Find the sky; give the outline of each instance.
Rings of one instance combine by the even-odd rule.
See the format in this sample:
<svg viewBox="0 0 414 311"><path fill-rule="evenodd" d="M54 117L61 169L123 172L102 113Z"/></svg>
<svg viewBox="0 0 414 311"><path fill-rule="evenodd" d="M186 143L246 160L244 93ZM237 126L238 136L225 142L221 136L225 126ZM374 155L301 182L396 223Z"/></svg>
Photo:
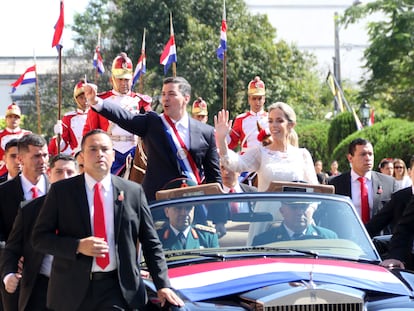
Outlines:
<svg viewBox="0 0 414 311"><path fill-rule="evenodd" d="M0 56L52 56L56 55L56 49L52 48L51 45L54 32L54 26L59 16L60 4L60 0L13 0L9 1L2 1L0 13L0 29L2 29L2 43L0 47ZM64 2L65 12L65 25L72 24L72 17L75 12L82 13L88 4L88 0L67 0ZM66 28L63 34L63 47L73 47L73 43L71 39L71 32Z"/></svg>
<svg viewBox="0 0 414 311"><path fill-rule="evenodd" d="M269 19L273 26L277 28L278 38L297 45L300 49L310 51L317 55L319 63L318 67L322 74L332 68L332 58L334 54L334 23L333 18L334 12L343 13L346 7L352 5L353 0L245 0L253 13L268 13ZM59 0L14 0L2 2L2 8L0 12L0 29L2 29L2 44L0 48L0 56L56 56L56 50L51 45L55 24L59 15ZM361 63L362 53L367 44L367 37L365 28L361 24L345 29L340 29L341 63L342 78L358 81L362 74ZM65 24L70 25L75 12L82 13L88 4L88 0L65 0ZM64 49L73 47L72 36L70 29L66 28L63 35L63 43Z"/></svg>

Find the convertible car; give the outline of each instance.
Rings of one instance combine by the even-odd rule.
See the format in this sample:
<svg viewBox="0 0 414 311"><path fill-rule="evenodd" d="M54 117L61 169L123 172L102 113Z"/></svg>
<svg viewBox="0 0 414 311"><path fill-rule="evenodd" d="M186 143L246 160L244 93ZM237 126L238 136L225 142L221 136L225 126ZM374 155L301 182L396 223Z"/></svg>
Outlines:
<svg viewBox="0 0 414 311"><path fill-rule="evenodd" d="M331 194L332 190L328 186L296 185L282 185L275 183L273 191L258 193L224 194L218 184L196 186L163 191L157 194L158 200L150 205L158 232L165 251L172 287L185 302L185 306L171 310L215 310L228 311L232 310L297 311L301 310L340 311L414 310L414 275L411 271L380 267L381 258L359 218L351 202L347 197ZM150 308L160 310L154 286L149 276L145 282L149 294ZM145 261L141 265L145 271ZM178 236L184 231L183 238Z"/></svg>

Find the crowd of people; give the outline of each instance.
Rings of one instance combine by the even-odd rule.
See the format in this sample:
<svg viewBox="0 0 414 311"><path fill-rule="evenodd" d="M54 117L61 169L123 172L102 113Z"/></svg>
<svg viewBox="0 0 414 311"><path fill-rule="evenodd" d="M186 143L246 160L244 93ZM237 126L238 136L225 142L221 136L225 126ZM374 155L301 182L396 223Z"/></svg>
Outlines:
<svg viewBox="0 0 414 311"><path fill-rule="evenodd" d="M284 181L335 185L335 193L350 197L370 235L393 233L391 258L382 264L414 267L407 258L412 232L411 219L414 214L413 187L414 159L407 168L402 159L382 159L378 166L380 172L375 171L373 145L367 139L359 138L351 142L346 157L350 165L350 170L340 173L337 160L331 161L329 172L324 172L322 160L314 160L307 148L301 148L295 128L297 121L293 106L283 102L276 102L266 106L266 84L256 75L247 86L248 111L230 119L228 110L220 110L213 116L214 126L208 124L208 103L200 96L191 103L191 84L184 77L169 77L164 79L161 92L162 114L151 110L151 97L132 91L133 66L126 53L122 52L112 62L111 91L98 92L98 86L80 80L74 87L73 96L76 107L55 124L53 138L48 142L41 136L20 128L21 111L15 103L8 106L6 112L6 128L0 132L0 239L1 251L0 255L1 297L4 310L38 310L90 310L110 308L115 305L120 309L139 309L146 302L138 260L138 246L145 257L161 303L182 306L184 302L171 290L163 250L218 246L218 238L226 232L221 221L211 228L191 224L194 208L166 208L164 212L168 221L164 228L155 229L147 203L155 200L157 191L165 189L172 181L186 179L195 184L220 183L225 193L266 191L272 181ZM142 183L129 181L127 175L138 149L140 143L147 159ZM307 206L281 206L287 227L291 213L305 214ZM316 227L300 226L288 229L299 234L312 230L323 236L333 236L332 232ZM254 172L255 186L246 184L246 177Z"/></svg>

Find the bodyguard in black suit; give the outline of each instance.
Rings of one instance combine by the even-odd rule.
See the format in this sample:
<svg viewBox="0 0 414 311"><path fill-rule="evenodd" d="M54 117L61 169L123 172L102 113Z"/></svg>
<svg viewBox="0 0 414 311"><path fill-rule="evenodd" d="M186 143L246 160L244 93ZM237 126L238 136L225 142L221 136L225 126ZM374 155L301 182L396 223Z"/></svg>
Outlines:
<svg viewBox="0 0 414 311"><path fill-rule="evenodd" d="M214 128L209 125L200 122L188 116L186 109L191 96L191 86L183 77L171 77L164 80L162 91L162 98L163 114L159 115L153 111L145 114L133 114L118 106L109 104L108 100L104 103L96 97L96 89L89 85L85 86L85 94L90 105L102 115L128 131L142 137L143 139L148 158L146 173L142 185L149 201L155 200L155 192L160 190L170 181L176 178L187 176L178 161L188 159L190 155L196 165L196 173L200 175L204 182L210 183L217 182L221 183L218 154L215 139ZM187 150L179 146L176 152L169 136L174 131L166 128L165 119L170 119L174 124Z"/></svg>
<svg viewBox="0 0 414 311"><path fill-rule="evenodd" d="M0 176L0 184L17 176L21 171L21 165L19 160L18 159L18 139L14 138L7 142L4 148L4 153L3 157L4 165L6 166L7 170L6 174L2 176Z"/></svg>
<svg viewBox="0 0 414 311"><path fill-rule="evenodd" d="M414 189L412 185L408 187L400 190L392 194L391 199L366 225L366 228L371 237L378 235L380 231L386 229L385 233L392 233L404 212L414 193ZM413 169L414 171L414 156L410 160L410 177L412 181L414 178Z"/></svg>
<svg viewBox="0 0 414 311"><path fill-rule="evenodd" d="M392 194L391 199L366 225L366 228L371 237L373 237L380 234L383 229L385 234L389 234L393 232L404 211L406 207L410 201L413 195L413 187L411 186L400 190Z"/></svg>
<svg viewBox="0 0 414 311"><path fill-rule="evenodd" d="M38 196L46 194L48 187L48 182L46 174L49 159L46 140L41 136L34 134L28 134L19 139L18 144L18 157L22 165L22 173L14 178L0 185L0 241L6 241L11 230L19 207L21 202L25 200L32 199L33 194L30 189L34 186L38 186Z"/></svg>
<svg viewBox="0 0 414 311"><path fill-rule="evenodd" d="M412 251L414 232L414 197L412 197L410 201L404 210L403 214L395 228L389 247L389 258L379 264L383 266L389 268L403 268L414 269L412 258Z"/></svg>
<svg viewBox="0 0 414 311"><path fill-rule="evenodd" d="M167 267L160 242L157 235L142 187L138 184L110 174L110 169L114 159L114 152L110 136L102 130L93 130L84 136L81 145L81 155L84 165L84 174L54 183L51 187L36 222L33 232L32 242L36 250L54 256L47 297L47 307L57 311L143 309L146 302L146 291L139 272L137 244L139 240L150 273L158 292L158 297L163 305L168 301L174 305L183 305L181 299L171 290L167 272ZM103 237L96 236L97 227L93 225L98 203L94 203L94 187L99 182L102 186L102 190L104 214L100 219L104 225L106 232ZM109 258L106 268L99 266L98 259Z"/></svg>
<svg viewBox="0 0 414 311"><path fill-rule="evenodd" d="M35 185L39 196L46 194L48 187L48 182L46 174L48 159L47 141L41 136L34 134L28 134L19 139L18 144L18 158L22 165L22 173L14 178L0 185L0 242L4 245L8 238L11 230L21 202L33 198L33 193L31 190ZM17 295L6 292L2 281L0 287L1 289L3 307L7 310L17 310Z"/></svg>
<svg viewBox="0 0 414 311"><path fill-rule="evenodd" d="M393 177L389 176L373 171L372 170L374 163L374 153L372 144L368 141L361 138L357 138L350 143L347 156L348 160L352 167L351 171L346 172L329 180L329 184L334 185L336 194L348 196L351 198L358 212L361 213L360 189L360 185L357 179L359 177L364 177L367 179L368 193L370 212L370 218L377 214L391 198L391 194L399 189Z"/></svg>
<svg viewBox="0 0 414 311"><path fill-rule="evenodd" d="M31 243L32 228L37 217L40 209L44 202L45 196L39 198L23 202L21 208L19 208L13 227L0 260L1 272L1 280L5 285L5 289L10 293L14 293L20 284L19 298L18 303L18 310L24 311L28 308L33 311L38 310L46 310L46 300L47 286L50 274L51 257L34 250ZM69 178L77 173L76 163L74 158L68 155L59 154L51 159L48 171L49 181L52 183L62 179ZM18 271L18 261L23 256L24 259L23 272Z"/></svg>

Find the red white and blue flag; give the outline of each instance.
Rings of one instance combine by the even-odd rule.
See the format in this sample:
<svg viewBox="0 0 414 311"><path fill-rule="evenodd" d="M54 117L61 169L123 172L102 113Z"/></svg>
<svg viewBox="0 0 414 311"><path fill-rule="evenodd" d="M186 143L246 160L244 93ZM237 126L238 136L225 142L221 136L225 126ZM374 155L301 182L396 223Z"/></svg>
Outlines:
<svg viewBox="0 0 414 311"><path fill-rule="evenodd" d="M370 126L374 125L375 121L375 114L374 109L371 109L370 116L368 120L368 126Z"/></svg>
<svg viewBox="0 0 414 311"><path fill-rule="evenodd" d="M220 42L218 47L216 51L217 55L217 57L221 60L223 60L225 51L227 51L227 26L226 17L225 0L223 3L223 16L222 20L220 38Z"/></svg>
<svg viewBox="0 0 414 311"><path fill-rule="evenodd" d="M95 69L96 69L98 73L102 75L105 71L103 61L103 59L100 53L100 49L98 45L95 50L94 56L93 59L93 65Z"/></svg>
<svg viewBox="0 0 414 311"><path fill-rule="evenodd" d="M144 51L142 54L141 54L136 67L133 78L132 87L134 87L134 86L141 76L145 74L146 70L146 56Z"/></svg>
<svg viewBox="0 0 414 311"><path fill-rule="evenodd" d="M133 77L132 88L133 88L140 77L146 73L146 63L145 44L145 30L144 28L143 40L142 45L141 54L138 61Z"/></svg>
<svg viewBox="0 0 414 311"><path fill-rule="evenodd" d="M55 30L52 42L52 48L56 46L59 50L62 46L61 43L62 35L64 27L64 7L63 0L61 0L60 3L60 14L58 19L55 25Z"/></svg>
<svg viewBox="0 0 414 311"><path fill-rule="evenodd" d="M230 295L272 285L311 279L316 282L320 282L336 284L375 291L382 291L386 288L388 293L400 295L410 295L411 291L394 275L385 268L380 266L326 259L300 259L290 258L286 259L274 258L258 258L260 259L239 260L199 264L169 269L169 276L172 286L190 300L197 301L216 298L220 296Z"/></svg>
<svg viewBox="0 0 414 311"><path fill-rule="evenodd" d="M16 90L18 86L26 84L35 83L36 81L36 65L32 65L34 66L28 68L15 82L11 84L12 88L11 94L12 92L13 94Z"/></svg>
<svg viewBox="0 0 414 311"><path fill-rule="evenodd" d="M177 62L177 58L175 41L174 34L172 34L169 40L166 45L165 44L164 50L160 58L160 64L164 65L164 74L166 74L168 70L172 63Z"/></svg>

